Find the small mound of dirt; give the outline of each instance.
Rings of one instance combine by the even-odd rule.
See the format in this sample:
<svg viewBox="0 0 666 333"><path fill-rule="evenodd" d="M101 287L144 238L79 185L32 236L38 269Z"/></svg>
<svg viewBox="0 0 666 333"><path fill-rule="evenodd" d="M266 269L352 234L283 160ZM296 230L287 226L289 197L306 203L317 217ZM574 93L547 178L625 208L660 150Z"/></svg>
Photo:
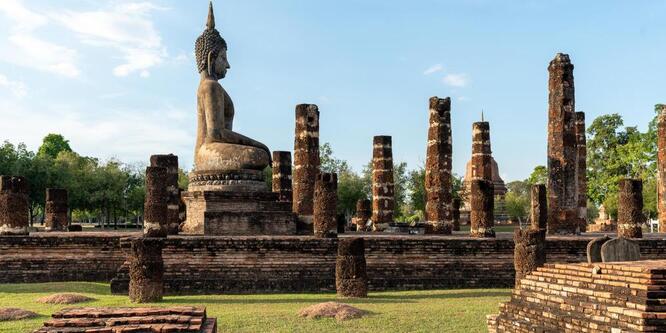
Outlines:
<svg viewBox="0 0 666 333"><path fill-rule="evenodd" d="M34 312L18 308L0 308L0 321L5 321L18 320L36 317L38 314Z"/></svg>
<svg viewBox="0 0 666 333"><path fill-rule="evenodd" d="M339 321L342 321L350 319L359 318L369 313L368 312L351 306L347 304L335 302L326 302L313 305L303 309L299 312L299 316L314 319L325 317L335 318Z"/></svg>
<svg viewBox="0 0 666 333"><path fill-rule="evenodd" d="M71 293L59 293L37 299L37 302L41 303L56 304L72 304L84 302L94 300L93 298L88 297L84 295Z"/></svg>

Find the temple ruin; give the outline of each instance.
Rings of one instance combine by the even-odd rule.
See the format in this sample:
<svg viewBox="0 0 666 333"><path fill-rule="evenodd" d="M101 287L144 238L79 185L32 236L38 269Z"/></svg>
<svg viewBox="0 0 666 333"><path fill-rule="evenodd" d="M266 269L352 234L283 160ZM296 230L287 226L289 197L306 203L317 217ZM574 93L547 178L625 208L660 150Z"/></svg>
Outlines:
<svg viewBox="0 0 666 333"><path fill-rule="evenodd" d="M373 140L372 177L372 195L373 199L372 206L372 216L373 230L385 228L388 224L393 222L394 211L395 207L395 201L392 148L392 140L391 136L375 136Z"/></svg>
<svg viewBox="0 0 666 333"><path fill-rule="evenodd" d="M169 235L177 235L180 223L179 211L180 201L180 191L178 185L178 156L171 154L167 155L152 155L150 158L150 166L155 167L161 167L166 169L166 176L164 185L166 186L167 196L167 215L166 228Z"/></svg>
<svg viewBox="0 0 666 333"><path fill-rule="evenodd" d="M666 105L661 104L657 106L658 111L657 120L657 147L658 151L657 156L657 184L658 188L657 193L657 207L659 215L659 232L666 232Z"/></svg>
<svg viewBox="0 0 666 333"><path fill-rule="evenodd" d="M319 171L320 164L319 149L319 111L317 106L313 104L300 104L296 106L296 120L294 146L293 194L293 212L298 215L298 229L307 232L312 230L313 202L315 186L315 180Z"/></svg>
<svg viewBox="0 0 666 333"><path fill-rule="evenodd" d="M285 151L273 151L272 172L272 191L278 194L278 200L282 202L287 202L292 203L293 199L292 182L292 163L291 152Z"/></svg>
<svg viewBox="0 0 666 333"><path fill-rule="evenodd" d="M67 230L67 226L69 221L68 216L68 193L66 189L50 188L46 190L45 215L45 231L63 231Z"/></svg>
<svg viewBox="0 0 666 333"><path fill-rule="evenodd" d="M451 123L451 102L450 98L431 97L429 101L429 123L425 173L425 186L426 196L425 217L427 225L426 233L445 234L450 234L453 228L452 209L452 146Z"/></svg>

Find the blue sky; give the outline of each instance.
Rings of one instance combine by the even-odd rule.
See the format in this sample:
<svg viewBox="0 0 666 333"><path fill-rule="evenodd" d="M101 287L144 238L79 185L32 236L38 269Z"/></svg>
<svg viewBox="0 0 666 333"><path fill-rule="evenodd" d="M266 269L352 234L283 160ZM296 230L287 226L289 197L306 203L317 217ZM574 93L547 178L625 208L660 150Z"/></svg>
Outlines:
<svg viewBox="0 0 666 333"><path fill-rule="evenodd" d="M218 29L228 42L231 69L222 82L236 105L235 130L266 143L271 150L293 150L294 108L297 103L316 103L321 109L321 141L331 143L337 157L347 160L357 171L371 159L372 135L393 135L395 161L406 161L411 169L425 161L428 97L452 97L454 171L461 176L471 153L471 127L483 111L490 122L493 154L506 181L526 178L535 165L546 163L547 65L557 52L569 53L575 66L576 108L587 113L588 123L598 115L619 112L628 124L644 129L653 115L653 105L665 101L666 1L350 1L311 1L299 0L259 1L224 0L214 2ZM195 136L196 90L198 83L193 54L194 41L204 27L208 1L0 0L0 140L25 143L34 150L48 132L62 133L79 153L103 158L117 157L124 161L147 161L150 154L176 152L185 168L191 166Z"/></svg>

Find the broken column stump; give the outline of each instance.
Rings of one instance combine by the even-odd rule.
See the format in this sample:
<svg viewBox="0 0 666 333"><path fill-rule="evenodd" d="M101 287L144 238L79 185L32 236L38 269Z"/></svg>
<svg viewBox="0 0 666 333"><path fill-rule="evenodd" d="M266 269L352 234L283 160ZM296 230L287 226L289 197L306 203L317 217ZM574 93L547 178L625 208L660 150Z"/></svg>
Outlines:
<svg viewBox="0 0 666 333"><path fill-rule="evenodd" d="M292 163L291 152L285 151L273 151L272 172L272 191L278 194L278 200L282 202L293 202L292 179Z"/></svg>
<svg viewBox="0 0 666 333"><path fill-rule="evenodd" d="M426 157L425 176L426 205L425 209L426 233L437 234L450 234L453 228L452 207L452 178L451 174L452 162L452 144L450 107L451 103L450 98L431 97L429 101L429 125Z"/></svg>
<svg viewBox="0 0 666 333"><path fill-rule="evenodd" d="M167 229L166 225L168 216L168 194L166 182L167 176L167 169L163 167L146 167L146 178L145 182L146 188L146 194L144 206L144 235L147 237L167 237Z"/></svg>
<svg viewBox="0 0 666 333"><path fill-rule="evenodd" d="M45 231L66 231L68 223L68 193L66 189L48 188L50 189L46 189L45 216Z"/></svg>
<svg viewBox="0 0 666 333"><path fill-rule="evenodd" d="M24 177L16 176L0 176L0 235L27 235L30 216L29 210L28 191L28 182Z"/></svg>
<svg viewBox="0 0 666 333"><path fill-rule="evenodd" d="M666 233L666 105L661 104L656 106L658 115L657 116L657 147L658 151L657 162L657 184L658 188L657 199L657 204L659 219L659 232Z"/></svg>
<svg viewBox="0 0 666 333"><path fill-rule="evenodd" d="M601 258L603 263L614 262L636 261L640 260L640 245L635 241L623 237L619 237L607 241L601 245Z"/></svg>
<svg viewBox="0 0 666 333"><path fill-rule="evenodd" d="M356 205L356 212L354 217L351 222L356 225L356 231L367 231L366 228L368 222L371 218L372 214L372 202L367 199L358 199Z"/></svg>
<svg viewBox="0 0 666 333"><path fill-rule="evenodd" d="M492 154L490 136L490 129L489 122L485 121L473 122L472 155L472 179L483 179L491 181L493 180L492 171Z"/></svg>
<svg viewBox="0 0 666 333"><path fill-rule="evenodd" d="M576 149L577 153L576 160L577 189L578 211L579 226L582 233L587 231L587 165L586 161L587 155L585 129L586 131L585 120L585 112L575 112L575 117Z"/></svg>
<svg viewBox="0 0 666 333"><path fill-rule="evenodd" d="M181 201L180 192L178 185L178 156L171 154L166 155L152 155L150 158L150 163L152 167L161 167L166 168L166 174L165 183L167 194L167 214L166 227L168 235L174 235L178 234L180 222L180 213L179 206Z"/></svg>
<svg viewBox="0 0 666 333"><path fill-rule="evenodd" d="M164 264L162 256L163 238L136 238L131 240L128 259L130 280L129 283L129 297L131 302L140 303L157 302L162 299L163 291L163 286Z"/></svg>
<svg viewBox="0 0 666 333"><path fill-rule="evenodd" d="M574 66L566 54L558 53L548 66L549 76L548 142L548 234L564 234L569 235L576 234L579 227L577 176L577 169L576 162L577 154L575 128L575 96L573 70Z"/></svg>
<svg viewBox="0 0 666 333"><path fill-rule="evenodd" d="M298 215L298 220L297 229L301 232L307 233L313 229L312 223L314 210L313 203L316 177L319 172L320 163L319 148L319 111L317 106L313 104L298 104L296 108L294 152L293 191L293 212Z"/></svg>
<svg viewBox="0 0 666 333"><path fill-rule="evenodd" d="M521 279L538 268L544 265L546 261L546 241L545 239L546 229L526 229L524 230L516 229L514 233L514 266L516 273L515 284L519 285Z"/></svg>
<svg viewBox="0 0 666 333"><path fill-rule="evenodd" d="M642 211L643 207L642 185L642 181L638 179L622 179L619 181L618 216L617 231L618 237L635 238L642 238L642 231L641 227L645 219Z"/></svg>
<svg viewBox="0 0 666 333"><path fill-rule="evenodd" d="M392 151L392 140L391 136L376 136L373 138L372 183L372 196L373 200L372 215L373 230L381 229L393 222L395 203L394 181Z"/></svg>
<svg viewBox="0 0 666 333"><path fill-rule="evenodd" d="M542 184L537 184L531 186L531 205L530 212L531 224L531 228L535 230L547 230L547 195L546 186Z"/></svg>
<svg viewBox="0 0 666 333"><path fill-rule="evenodd" d="M493 184L491 181L483 179L473 179L471 182L471 194L470 204L471 208L470 217L470 222L471 226L470 231L470 236L475 237L495 237L495 233L493 229L494 225L494 191Z"/></svg>
<svg viewBox="0 0 666 333"><path fill-rule="evenodd" d="M454 198L452 204L452 213L453 225L452 230L455 231L459 231L461 230L460 225L460 217L461 199L459 198Z"/></svg>
<svg viewBox="0 0 666 333"><path fill-rule="evenodd" d="M314 199L314 236L321 238L332 238L337 237L337 178L337 174L333 173L321 173L316 176Z"/></svg>
<svg viewBox="0 0 666 333"><path fill-rule="evenodd" d="M336 287L337 295L343 297L367 297L368 287L368 281L366 269L364 238L341 238L338 242L338 252L336 260Z"/></svg>

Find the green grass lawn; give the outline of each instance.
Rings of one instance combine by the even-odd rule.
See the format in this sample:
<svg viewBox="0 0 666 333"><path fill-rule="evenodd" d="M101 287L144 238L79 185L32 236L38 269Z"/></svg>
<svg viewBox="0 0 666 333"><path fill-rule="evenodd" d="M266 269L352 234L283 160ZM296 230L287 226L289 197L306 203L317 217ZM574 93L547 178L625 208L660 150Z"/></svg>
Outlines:
<svg viewBox="0 0 666 333"><path fill-rule="evenodd" d="M338 323L335 319L324 319L314 320L297 317L298 310L313 304L337 300L334 293L308 294L217 295L195 296L171 296L155 306L178 305L205 305L209 317L217 317L219 332L486 332L485 315L497 312L499 303L509 299L510 289L463 289L451 290L384 292L371 293L368 299L348 299L340 300L372 313L366 317ZM81 293L97 299L77 306L129 306L128 297L110 295L108 283L68 282L64 283L25 284L0 284L0 307L19 307L39 313L39 317L28 320L0 322L0 332L29 332L39 327L55 311L68 306L64 305L48 305L35 302L37 298L59 292L72 292Z"/></svg>

